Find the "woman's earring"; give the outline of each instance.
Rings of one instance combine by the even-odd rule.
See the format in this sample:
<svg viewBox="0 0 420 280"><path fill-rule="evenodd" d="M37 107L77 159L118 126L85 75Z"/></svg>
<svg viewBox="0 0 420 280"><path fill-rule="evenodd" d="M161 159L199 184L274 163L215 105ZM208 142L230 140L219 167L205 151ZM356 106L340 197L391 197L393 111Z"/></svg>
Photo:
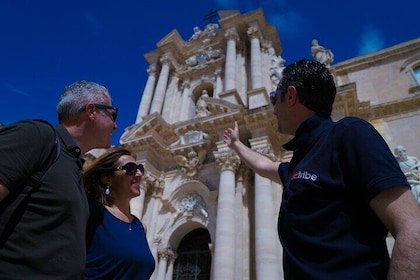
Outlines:
<svg viewBox="0 0 420 280"><path fill-rule="evenodd" d="M106 186L105 195L108 196L110 195L110 186Z"/></svg>

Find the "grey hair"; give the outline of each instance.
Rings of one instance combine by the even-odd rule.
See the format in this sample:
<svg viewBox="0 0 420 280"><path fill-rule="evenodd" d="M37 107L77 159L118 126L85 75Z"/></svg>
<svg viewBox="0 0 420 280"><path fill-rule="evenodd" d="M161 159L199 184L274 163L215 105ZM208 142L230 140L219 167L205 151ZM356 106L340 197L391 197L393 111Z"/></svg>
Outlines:
<svg viewBox="0 0 420 280"><path fill-rule="evenodd" d="M77 81L72 84L65 87L60 97L57 107L58 120L60 124L65 120L74 116L78 114L80 108L84 106L89 103L102 103L111 100L108 90L103 86L96 83L83 80Z"/></svg>

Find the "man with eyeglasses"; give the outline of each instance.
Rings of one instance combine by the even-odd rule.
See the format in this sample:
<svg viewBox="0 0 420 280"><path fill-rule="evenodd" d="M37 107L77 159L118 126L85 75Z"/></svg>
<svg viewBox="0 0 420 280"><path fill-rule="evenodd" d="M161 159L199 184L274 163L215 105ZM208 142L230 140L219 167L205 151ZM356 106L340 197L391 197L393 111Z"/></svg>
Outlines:
<svg viewBox="0 0 420 280"><path fill-rule="evenodd" d="M43 171L38 187L32 189L30 194L15 212L0 238L0 279L83 279L86 258L85 235L89 212L87 201L82 182L82 155L94 148L109 148L111 144L111 134L117 127L116 120L118 109L112 106L110 94L106 88L96 83L87 81L78 81L64 88L57 105L58 123L54 128L47 123L32 120L16 122L5 127L0 131L0 219L4 211L21 193L23 185L32 180L31 176ZM54 158L53 164L50 159Z"/></svg>
<svg viewBox="0 0 420 280"><path fill-rule="evenodd" d="M334 78L325 66L318 62L305 59L291 64L284 69L276 91L270 97L278 124L278 132L295 136L292 140L282 146L286 149L294 152L290 162L275 162L251 149L240 141L238 124L225 130L223 137L226 144L240 156L241 160L255 172L284 186L278 222L278 232L283 248L283 266L285 279L387 279L417 279L420 274L420 209L412 195L407 181L392 153L384 140L371 124L359 118L347 117L335 122L331 118L332 108L336 93ZM389 230L395 239L391 260L390 260L385 241Z"/></svg>

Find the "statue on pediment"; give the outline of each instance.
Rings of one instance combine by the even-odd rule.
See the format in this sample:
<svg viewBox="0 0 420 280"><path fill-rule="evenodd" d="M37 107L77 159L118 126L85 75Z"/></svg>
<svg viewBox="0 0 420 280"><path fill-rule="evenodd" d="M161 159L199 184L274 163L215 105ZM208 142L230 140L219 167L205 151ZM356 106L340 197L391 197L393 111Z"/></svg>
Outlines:
<svg viewBox="0 0 420 280"><path fill-rule="evenodd" d="M272 89L275 90L282 76L282 72L285 67L284 65L285 63L285 59L284 59L280 56L276 56L276 55L273 48L269 48L270 66L270 76L272 83Z"/></svg>
<svg viewBox="0 0 420 280"><path fill-rule="evenodd" d="M194 33L193 34L188 41L191 41L197 39L202 35L203 31L199 29L201 28L197 27L199 26L195 26L193 29Z"/></svg>
<svg viewBox="0 0 420 280"><path fill-rule="evenodd" d="M314 39L312 42L311 52L314 59L319 62L323 64L327 67L329 68L334 59L334 56L331 50L327 49L320 45L319 46L318 40Z"/></svg>
<svg viewBox="0 0 420 280"><path fill-rule="evenodd" d="M205 117L210 115L210 112L207 107L207 102L202 98L206 98L209 97L208 94L207 90L203 90L202 93L202 94L198 100L197 99L196 108L196 116L199 117Z"/></svg>

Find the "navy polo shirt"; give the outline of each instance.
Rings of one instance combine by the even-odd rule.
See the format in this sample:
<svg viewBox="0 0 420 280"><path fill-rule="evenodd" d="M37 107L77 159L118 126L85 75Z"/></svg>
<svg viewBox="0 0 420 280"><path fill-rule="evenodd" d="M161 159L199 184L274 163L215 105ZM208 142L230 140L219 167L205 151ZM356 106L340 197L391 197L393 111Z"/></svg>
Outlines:
<svg viewBox="0 0 420 280"><path fill-rule="evenodd" d="M388 232L369 206L370 200L383 190L398 185L409 185L396 160L386 143L377 131L367 122L357 117L347 117L335 123L330 118L315 114L300 125L294 138L282 147L294 152L290 163L282 163L279 167L279 172L284 188L278 223L279 236L283 246L285 279L385 279L390 264L385 240Z"/></svg>

